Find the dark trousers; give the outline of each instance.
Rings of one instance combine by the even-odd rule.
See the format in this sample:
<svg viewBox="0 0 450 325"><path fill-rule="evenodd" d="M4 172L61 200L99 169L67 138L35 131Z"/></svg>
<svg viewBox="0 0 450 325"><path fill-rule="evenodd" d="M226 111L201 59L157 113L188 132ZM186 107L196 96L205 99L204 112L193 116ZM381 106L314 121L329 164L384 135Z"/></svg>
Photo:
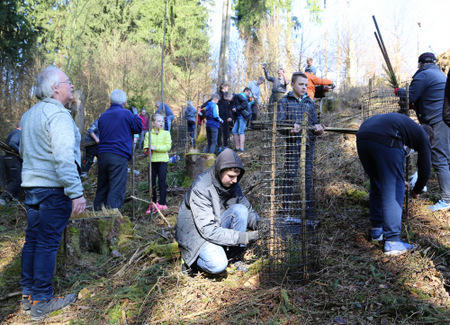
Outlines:
<svg viewBox="0 0 450 325"><path fill-rule="evenodd" d="M108 208L120 208L122 205L125 197L128 168L128 159L119 155L111 153L98 153L98 174L97 189L94 201L94 210L100 210L103 205Z"/></svg>
<svg viewBox="0 0 450 325"><path fill-rule="evenodd" d="M6 179L7 183L6 188L0 196L1 199L8 200L16 199L17 201L20 197L21 191L21 178L22 164L21 159L17 157L12 155L6 155L4 159L6 175Z"/></svg>
<svg viewBox="0 0 450 325"><path fill-rule="evenodd" d="M90 145L85 147L86 157L85 156L85 161L82 167L82 171L87 173L90 169L93 163L95 155L96 157L97 155L98 146L96 142L95 144Z"/></svg>
<svg viewBox="0 0 450 325"><path fill-rule="evenodd" d="M21 277L22 295L31 295L31 300L47 300L52 298L53 292L51 281L55 267L57 251L65 228L71 215L72 207L72 200L64 194L64 188L27 188L25 191L25 204L27 208L27 221L28 221L24 246L22 250L22 261Z"/></svg>
<svg viewBox="0 0 450 325"><path fill-rule="evenodd" d="M156 182L156 178L158 178L158 184L160 197L159 202L160 205L166 205L167 190L166 187L166 180L168 164L167 162L152 162L151 166L152 168L152 201L157 202Z"/></svg>
<svg viewBox="0 0 450 325"><path fill-rule="evenodd" d="M258 105L255 103L253 103L251 107L252 112L251 121L253 121L257 119L258 109Z"/></svg>
<svg viewBox="0 0 450 325"><path fill-rule="evenodd" d="M227 121L222 122L219 129L218 142L218 147L228 147L229 134L230 130Z"/></svg>
<svg viewBox="0 0 450 325"><path fill-rule="evenodd" d="M194 137L195 127L195 122L193 121L187 121L187 125L188 133L191 139L195 138Z"/></svg>
<svg viewBox="0 0 450 325"><path fill-rule="evenodd" d="M207 138L207 144L204 150L204 153L215 153L216 148L218 139L219 132L219 128L211 127L206 126Z"/></svg>
<svg viewBox="0 0 450 325"><path fill-rule="evenodd" d="M370 140L358 140L357 145L358 155L364 169L370 179L370 194L369 199L370 211L369 213L372 227L382 227L386 240L393 241L400 241L401 221L403 206L403 202L405 191L404 174L405 154L403 148L392 148Z"/></svg>
<svg viewBox="0 0 450 325"><path fill-rule="evenodd" d="M303 181L299 177L305 177L304 181L305 187L304 192L306 196L301 198L302 201L306 201L306 216L312 218L315 216L313 211L311 194L312 184L312 173L315 145L315 139L310 138L304 148L301 147L300 139L286 143L286 160L285 169L286 167L285 179L283 185L283 208L291 217L300 216L299 214L301 210L301 205L297 203L293 205L293 196L294 188ZM304 175L299 175L301 170L299 167L300 165L301 153L301 149L306 150L305 162L304 163L305 168ZM300 191L298 188L296 192Z"/></svg>

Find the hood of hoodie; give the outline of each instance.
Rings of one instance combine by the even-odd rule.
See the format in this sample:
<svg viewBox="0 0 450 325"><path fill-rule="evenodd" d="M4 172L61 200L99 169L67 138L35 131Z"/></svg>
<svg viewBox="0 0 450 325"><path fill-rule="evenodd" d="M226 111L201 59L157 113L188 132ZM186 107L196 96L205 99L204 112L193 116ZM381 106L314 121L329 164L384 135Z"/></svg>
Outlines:
<svg viewBox="0 0 450 325"><path fill-rule="evenodd" d="M234 185L232 187L239 183L245 172L242 162L237 154L231 149L227 148L220 153L217 157L215 162L213 166L214 174L214 178L222 188L221 179L221 170L229 168L240 168L241 172L238 177L238 182Z"/></svg>

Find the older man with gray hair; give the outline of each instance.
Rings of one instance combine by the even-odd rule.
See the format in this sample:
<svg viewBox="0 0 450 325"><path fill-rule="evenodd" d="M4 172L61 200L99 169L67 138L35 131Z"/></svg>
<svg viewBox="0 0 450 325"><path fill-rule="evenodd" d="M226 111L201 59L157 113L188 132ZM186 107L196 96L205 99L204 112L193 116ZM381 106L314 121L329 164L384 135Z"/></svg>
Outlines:
<svg viewBox="0 0 450 325"><path fill-rule="evenodd" d="M70 294L63 297L53 298L53 290L51 282L56 262L56 256L63 232L72 213L77 214L84 212L86 204L79 174L81 162L80 147L81 136L69 110L63 107L73 100L73 86L67 75L56 67L50 66L43 70L37 78L35 95L40 101L27 111L21 119L22 132L19 150L23 158L22 185L25 191L25 204L27 208L27 224L25 243L22 252L22 266L20 283L22 287L22 306L24 312L31 312L32 319L37 320L44 318L50 313L65 307L76 300L77 294Z"/></svg>
<svg viewBox="0 0 450 325"><path fill-rule="evenodd" d="M98 145L98 174L97 189L94 201L94 210L100 210L102 206L109 208L121 208L125 197L128 165L128 161L132 158L132 151L134 134L138 134L142 132L142 122L139 116L124 108L127 103L127 97L124 91L120 89L116 89L111 92L110 99L111 107L100 116L98 124L100 135L100 141Z"/></svg>

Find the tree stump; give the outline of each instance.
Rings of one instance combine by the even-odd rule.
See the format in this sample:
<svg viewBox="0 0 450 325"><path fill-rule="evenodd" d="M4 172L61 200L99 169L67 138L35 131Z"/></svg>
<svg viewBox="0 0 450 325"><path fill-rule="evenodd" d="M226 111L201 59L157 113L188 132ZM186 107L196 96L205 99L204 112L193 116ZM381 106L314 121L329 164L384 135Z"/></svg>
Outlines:
<svg viewBox="0 0 450 325"><path fill-rule="evenodd" d="M90 215L85 218L71 219L67 225L64 244L68 256L73 259L79 259L84 252L91 252L105 255L113 250L126 251L128 242L127 238L132 232L133 227L128 217L121 215L119 211L117 215L112 215L109 209L104 211L97 211L89 213ZM106 211L110 212L108 216L103 215ZM99 215L93 217L94 213Z"/></svg>
<svg viewBox="0 0 450 325"><path fill-rule="evenodd" d="M186 154L185 162L186 170L185 179L183 183L183 187L188 187L197 176L206 170L214 164L215 160L215 154L208 154L196 152L190 152Z"/></svg>

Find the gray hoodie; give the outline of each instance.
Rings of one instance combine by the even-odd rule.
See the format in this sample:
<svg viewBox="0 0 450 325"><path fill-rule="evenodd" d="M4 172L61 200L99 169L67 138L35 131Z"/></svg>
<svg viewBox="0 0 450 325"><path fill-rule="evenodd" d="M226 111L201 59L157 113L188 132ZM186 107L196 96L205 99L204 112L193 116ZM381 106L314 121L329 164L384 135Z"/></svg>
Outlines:
<svg viewBox="0 0 450 325"><path fill-rule="evenodd" d="M233 205L240 203L247 207L249 211L248 224L248 229L256 229L259 217L243 194L239 181L245 172L241 161L236 153L230 149L225 149L217 158L214 164L208 170L201 174L196 178L186 194L179 210L178 219L176 230L176 239L178 242L181 253L187 265L191 266L196 260L204 246L209 242L223 246L235 246L248 243L247 233L237 231L220 227L220 218L222 213ZM223 187L220 180L220 173L224 168L240 168L241 172L238 178L238 182L229 188Z"/></svg>
<svg viewBox="0 0 450 325"><path fill-rule="evenodd" d="M64 188L65 194L73 199L83 196L83 190L77 167L81 165L80 145L81 137L78 129L68 109L55 99L47 98L36 104L23 115L21 120L22 132L20 144L20 153L23 158L22 181L21 187L60 187Z"/></svg>

